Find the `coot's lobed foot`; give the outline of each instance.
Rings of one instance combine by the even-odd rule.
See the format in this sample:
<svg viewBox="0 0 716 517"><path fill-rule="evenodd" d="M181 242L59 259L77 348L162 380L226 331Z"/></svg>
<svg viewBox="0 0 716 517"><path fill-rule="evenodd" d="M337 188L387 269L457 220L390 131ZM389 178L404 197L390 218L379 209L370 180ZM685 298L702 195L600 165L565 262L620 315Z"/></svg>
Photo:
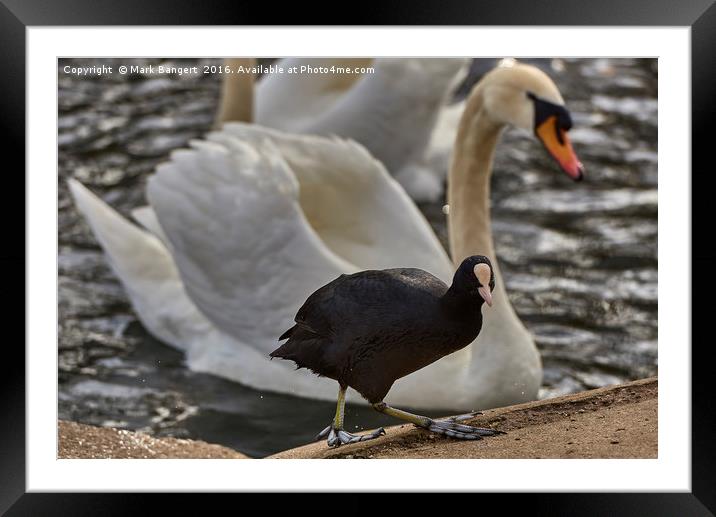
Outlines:
<svg viewBox="0 0 716 517"><path fill-rule="evenodd" d="M452 419L436 420L431 420L429 424L423 427L430 431L445 435L456 439L473 440L478 440L484 437L497 435L506 433L502 431L486 428L475 427L458 423Z"/></svg>
<svg viewBox="0 0 716 517"><path fill-rule="evenodd" d="M316 440L320 440L327 437L327 443L329 447L336 447L347 444L370 440L386 434L385 430L382 427L370 433L362 435L349 433L342 429L335 429L331 424L317 435Z"/></svg>
<svg viewBox="0 0 716 517"><path fill-rule="evenodd" d="M323 439L329 436L329 435L333 429L333 425L329 425L318 434L314 439L314 441L318 441Z"/></svg>

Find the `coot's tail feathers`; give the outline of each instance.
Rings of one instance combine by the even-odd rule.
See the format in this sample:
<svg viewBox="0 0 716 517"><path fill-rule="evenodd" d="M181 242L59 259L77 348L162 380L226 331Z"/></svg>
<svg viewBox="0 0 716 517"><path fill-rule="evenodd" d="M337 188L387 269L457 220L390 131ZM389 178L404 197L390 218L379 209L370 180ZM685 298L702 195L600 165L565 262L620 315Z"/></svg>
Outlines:
<svg viewBox="0 0 716 517"><path fill-rule="evenodd" d="M303 361L303 354L300 354L295 342L288 341L269 354L270 359L276 358L293 361L296 365L297 369L310 366Z"/></svg>
<svg viewBox="0 0 716 517"><path fill-rule="evenodd" d="M291 338L268 355L272 358L279 358L293 361L302 366L308 366L307 361L310 362L310 358L318 354L320 349L320 344L311 339L306 340L302 339L293 332L296 327L293 327L282 335L280 339Z"/></svg>
<svg viewBox="0 0 716 517"><path fill-rule="evenodd" d="M293 326L283 333L278 339L278 341L282 341L288 338L292 335L294 330L295 330L296 326ZM272 355L273 357L273 352Z"/></svg>
<svg viewBox="0 0 716 517"><path fill-rule="evenodd" d="M289 337L288 341L284 342L281 346L269 354L271 358L278 358L292 361L296 364L298 368L307 368L320 376L324 376L336 379L337 373L334 366L326 363L326 346L330 345L325 339L303 329L298 325L293 327L283 335ZM290 332L291 336L287 336Z"/></svg>
<svg viewBox="0 0 716 517"><path fill-rule="evenodd" d="M281 359L291 359L287 350L286 349L286 343L281 346L269 354L269 357L272 359L277 357Z"/></svg>

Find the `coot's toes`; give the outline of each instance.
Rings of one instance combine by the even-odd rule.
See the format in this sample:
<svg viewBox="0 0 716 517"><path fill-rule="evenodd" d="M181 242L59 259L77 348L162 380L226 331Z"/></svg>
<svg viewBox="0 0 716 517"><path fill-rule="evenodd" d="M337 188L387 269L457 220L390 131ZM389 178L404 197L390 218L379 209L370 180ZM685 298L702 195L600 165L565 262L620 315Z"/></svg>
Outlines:
<svg viewBox="0 0 716 517"><path fill-rule="evenodd" d="M370 440L386 434L385 430L382 427L370 433L364 434L362 435L349 433L342 429L336 429L331 425L319 434L317 440L328 436L327 445L330 447L338 447L342 445L360 442Z"/></svg>
<svg viewBox="0 0 716 517"><path fill-rule="evenodd" d="M314 439L314 441L318 441L323 439L327 437L331 431L333 426L329 425L317 435Z"/></svg>
<svg viewBox="0 0 716 517"><path fill-rule="evenodd" d="M425 428L430 431L445 435L452 438L468 440L477 440L487 436L492 436L506 433L502 431L486 428L481 428L457 423L453 418L441 420L431 420L429 424Z"/></svg>

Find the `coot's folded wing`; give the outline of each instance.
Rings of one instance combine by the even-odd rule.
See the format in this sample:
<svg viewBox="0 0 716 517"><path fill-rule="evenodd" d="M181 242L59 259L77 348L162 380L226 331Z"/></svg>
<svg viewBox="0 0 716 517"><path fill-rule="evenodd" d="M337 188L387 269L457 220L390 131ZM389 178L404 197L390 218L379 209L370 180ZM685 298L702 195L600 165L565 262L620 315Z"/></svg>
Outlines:
<svg viewBox="0 0 716 517"><path fill-rule="evenodd" d="M376 332L381 332L392 326L397 318L419 316L422 307L442 294L447 287L442 281L425 271L411 268L376 270L365 271L350 275L342 275L313 293L299 310L295 319L299 326L325 337L334 335L337 330L354 329L369 327Z"/></svg>

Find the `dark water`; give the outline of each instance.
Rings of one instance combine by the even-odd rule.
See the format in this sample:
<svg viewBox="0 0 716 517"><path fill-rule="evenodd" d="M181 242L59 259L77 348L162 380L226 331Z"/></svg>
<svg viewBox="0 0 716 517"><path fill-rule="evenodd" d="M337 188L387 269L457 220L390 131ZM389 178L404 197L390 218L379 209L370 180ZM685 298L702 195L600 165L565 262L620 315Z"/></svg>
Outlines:
<svg viewBox="0 0 716 517"><path fill-rule="evenodd" d="M492 203L496 244L512 304L535 337L544 362L543 398L657 374L657 67L655 59L528 60L546 70L557 83L573 116L572 144L588 170L586 180L576 185L558 171L537 142L514 130L507 131L496 155ZM205 133L212 125L219 91L219 77L209 75L76 77L61 73L64 64L127 64L127 60L61 60L59 72L59 323L59 418L221 443L258 457L307 442L332 419L334 404L259 392L184 367L183 354L154 340L142 328L88 228L73 206L63 179L74 176L126 216L136 206L144 204L145 179L170 151ZM363 407L347 407L347 423L359 429L396 423ZM420 205L444 243L446 234L442 204ZM492 66L495 60L475 60L470 82ZM173 64L218 64L219 60L174 60ZM165 60L141 59L133 61L156 64Z"/></svg>

